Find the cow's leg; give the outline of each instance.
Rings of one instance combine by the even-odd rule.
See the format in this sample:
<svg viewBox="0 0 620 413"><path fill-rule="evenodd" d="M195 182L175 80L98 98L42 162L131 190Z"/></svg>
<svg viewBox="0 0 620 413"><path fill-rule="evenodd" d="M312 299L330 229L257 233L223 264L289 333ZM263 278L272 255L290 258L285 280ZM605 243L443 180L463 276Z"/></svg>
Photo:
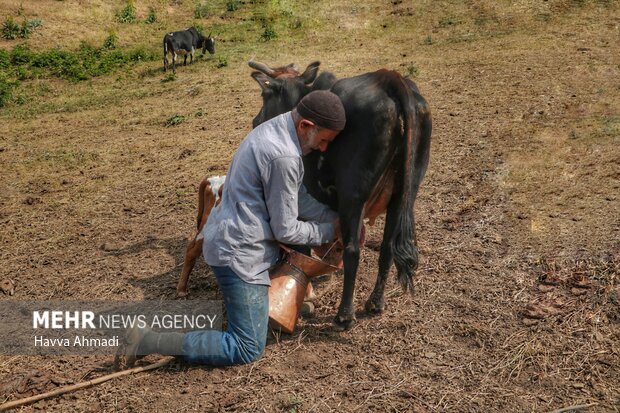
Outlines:
<svg viewBox="0 0 620 413"><path fill-rule="evenodd" d="M193 47L190 53L190 65L193 64L193 59L195 51L195 50Z"/></svg>
<svg viewBox="0 0 620 413"><path fill-rule="evenodd" d="M380 250L379 263L379 270L375 286L365 305L366 312L370 314L379 314L385 309L384 292L385 287L389 271L391 266L394 261L393 242L398 222L398 214L402 206L402 202L399 194L392 195L387 211L385 224L383 238Z"/></svg>
<svg viewBox="0 0 620 413"><path fill-rule="evenodd" d="M167 52L164 52L164 72L168 71L167 70L168 63Z"/></svg>
<svg viewBox="0 0 620 413"><path fill-rule="evenodd" d="M216 202L216 198L212 191L208 178L205 177L200 184L198 193L199 195L199 201L197 221L197 233L190 239L187 247L182 270L176 289L176 295L180 298L187 296L188 292L188 283L190 274L195 264L196 260L201 254L203 245L202 230L212 209Z"/></svg>
<svg viewBox="0 0 620 413"><path fill-rule="evenodd" d="M357 205L352 205L348 206L340 205L340 222L342 237L344 248L343 258L344 266L344 283L340 306L334 321L337 327L344 330L351 328L355 321L354 304L354 295L355 281L359 262L360 252L359 240L362 222L362 215L363 203L358 201Z"/></svg>
<svg viewBox="0 0 620 413"><path fill-rule="evenodd" d="M173 52L173 73L176 74L176 67L177 57L177 53L175 52Z"/></svg>
<svg viewBox="0 0 620 413"><path fill-rule="evenodd" d="M187 54L184 54L184 66L186 66L187 56Z"/></svg>

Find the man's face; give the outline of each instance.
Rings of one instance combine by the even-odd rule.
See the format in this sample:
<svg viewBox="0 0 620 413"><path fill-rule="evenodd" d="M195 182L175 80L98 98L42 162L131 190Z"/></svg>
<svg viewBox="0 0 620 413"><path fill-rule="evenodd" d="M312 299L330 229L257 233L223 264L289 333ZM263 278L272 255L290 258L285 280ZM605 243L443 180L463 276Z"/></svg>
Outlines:
<svg viewBox="0 0 620 413"><path fill-rule="evenodd" d="M333 141L338 134L338 131L334 131L329 129L318 127L311 122L304 119L301 125L300 143L303 155L307 154L313 150L318 150L322 152L326 152L329 143Z"/></svg>

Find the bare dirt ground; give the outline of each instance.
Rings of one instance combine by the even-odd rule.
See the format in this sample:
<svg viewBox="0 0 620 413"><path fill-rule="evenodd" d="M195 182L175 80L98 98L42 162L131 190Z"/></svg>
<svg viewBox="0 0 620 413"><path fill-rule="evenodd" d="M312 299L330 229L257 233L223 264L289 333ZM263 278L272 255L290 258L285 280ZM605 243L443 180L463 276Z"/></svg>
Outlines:
<svg viewBox="0 0 620 413"><path fill-rule="evenodd" d="M273 64L322 62L322 67L342 78L385 67L412 75L432 108L434 125L430 167L416 205L417 233L422 256L413 296L404 295L391 279L385 314L366 318L362 308L376 277L381 221L369 233L356 285L358 323L348 332L335 332L331 323L339 301L343 277L336 275L317 282L318 303L315 317L301 320L294 335L271 334L265 356L253 365L217 369L178 363L158 371L124 378L30 406L23 410L68 411L162 411L541 412L587 403L591 412L620 412L620 12L615 1L425 2L375 1L317 3L318 18L328 23L302 37L260 47L256 58ZM0 111L0 228L0 279L12 278L16 283L14 299L172 299L186 243L195 221L195 191L202 176L222 174L260 106L259 90L244 63L251 55L238 55L222 71L209 68L206 61L181 69L175 82L161 82L163 73L150 74L160 63L145 64L132 73L73 84L47 80L49 93L29 105ZM96 376L109 372L109 357L0 357L0 403L79 381L90 371ZM200 262L192 275L190 300L218 299L217 287L208 268ZM172 128L163 124L173 114L185 115L185 122ZM219 54L228 45L222 38Z"/></svg>

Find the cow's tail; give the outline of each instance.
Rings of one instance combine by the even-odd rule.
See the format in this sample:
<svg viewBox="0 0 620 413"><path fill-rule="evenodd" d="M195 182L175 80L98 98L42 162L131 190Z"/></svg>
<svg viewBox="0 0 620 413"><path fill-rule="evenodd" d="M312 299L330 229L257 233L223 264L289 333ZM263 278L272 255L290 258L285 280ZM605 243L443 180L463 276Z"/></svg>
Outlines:
<svg viewBox="0 0 620 413"><path fill-rule="evenodd" d="M396 181L401 183L401 187L395 185L395 196L401 196L401 207L398 212L397 223L392 243L394 259L398 274L398 280L403 290L413 293L413 278L414 272L418 265L418 253L415 232L414 203L421 183L427 168L430 148L431 124L430 111L425 101L417 92L417 88L413 82L404 78L395 72L391 72L388 90L390 95L399 105L402 118L404 144L402 156L401 170L397 174Z"/></svg>

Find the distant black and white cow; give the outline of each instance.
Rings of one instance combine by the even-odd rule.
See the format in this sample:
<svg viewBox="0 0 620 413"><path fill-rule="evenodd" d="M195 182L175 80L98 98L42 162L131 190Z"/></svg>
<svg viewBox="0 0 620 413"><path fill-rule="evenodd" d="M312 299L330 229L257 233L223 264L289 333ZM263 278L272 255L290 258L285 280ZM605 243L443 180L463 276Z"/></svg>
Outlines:
<svg viewBox="0 0 620 413"><path fill-rule="evenodd" d="M184 30L167 33L164 37L163 41L164 53L164 71L166 71L168 66L168 53L172 54L173 72L176 73L176 67L177 55L181 54L184 55L184 65L186 65L188 53L190 56L190 64L192 63L195 51L201 48L203 54L208 50L210 54L215 54L215 39L210 35L206 37L202 35L193 27Z"/></svg>

